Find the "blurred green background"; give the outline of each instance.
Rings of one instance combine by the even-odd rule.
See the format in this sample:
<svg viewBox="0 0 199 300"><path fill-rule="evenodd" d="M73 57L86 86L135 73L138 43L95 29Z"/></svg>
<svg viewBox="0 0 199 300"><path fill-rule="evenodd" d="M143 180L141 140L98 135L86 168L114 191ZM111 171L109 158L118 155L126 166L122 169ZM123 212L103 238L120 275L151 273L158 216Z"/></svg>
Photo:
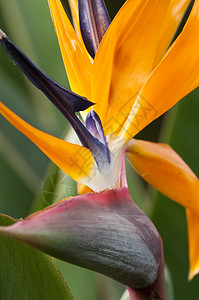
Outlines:
<svg viewBox="0 0 199 300"><path fill-rule="evenodd" d="M7 121L0 116L0 212L16 218L25 217L32 211L38 209L64 197L76 194L76 184L56 168L35 145L10 125ZM187 282L188 267L187 229L184 209L177 204L158 193L142 181L127 164L129 188L134 200L149 214L157 227L163 239L165 256L168 272L167 278L170 291L169 300L197 299L199 292L199 276L191 282ZM23 0L0 0L0 27L44 72L64 86L68 87L68 83L46 0L27 1ZM42 130L58 137L63 137L68 129L68 124L62 116L41 93L29 83L0 46L0 100L24 119L33 125ZM199 161L198 157L199 141L198 133L199 91L194 91L177 105L169 112L154 122L139 134L138 138L169 143L182 157L197 175L199 175ZM101 275L55 260L77 300L115 300L120 299L125 287ZM105 0L112 19L124 1L117 1Z"/></svg>

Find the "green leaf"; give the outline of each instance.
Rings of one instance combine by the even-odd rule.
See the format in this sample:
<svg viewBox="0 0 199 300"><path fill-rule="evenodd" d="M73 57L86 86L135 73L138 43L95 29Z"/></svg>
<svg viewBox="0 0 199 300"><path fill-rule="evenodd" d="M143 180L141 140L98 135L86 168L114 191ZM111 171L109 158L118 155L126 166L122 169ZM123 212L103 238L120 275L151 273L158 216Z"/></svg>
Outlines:
<svg viewBox="0 0 199 300"><path fill-rule="evenodd" d="M199 280L199 276L197 276L190 282L188 282L188 247L186 221L184 208L158 193L152 218L163 240L164 247L165 259L171 273L173 279L174 293L174 299L186 300L187 299L194 299L198 293ZM198 154L199 145L198 132L198 118L199 104L198 99L199 95L199 91L197 90L188 96L178 104L177 109L173 109L166 120L166 122L161 137L161 142L165 142L172 146L175 151L179 154L198 176L199 165Z"/></svg>
<svg viewBox="0 0 199 300"><path fill-rule="evenodd" d="M86 300L90 299L95 300L119 300L125 288L125 286L107 277L93 271L82 268L62 261L55 258L55 261L59 269L66 280L70 287L76 300ZM77 284L78 281L78 286Z"/></svg>
<svg viewBox="0 0 199 300"><path fill-rule="evenodd" d="M37 187L39 183L39 179L32 169L21 154L15 147L6 137L3 131L0 128L0 143L1 145L0 150L0 154L4 159L16 173L19 177L30 190L34 192Z"/></svg>
<svg viewBox="0 0 199 300"><path fill-rule="evenodd" d="M128 290L126 289L123 294L121 299L119 300L130 300L130 296Z"/></svg>
<svg viewBox="0 0 199 300"><path fill-rule="evenodd" d="M1 271L0 274L0 299L12 300L43 299L53 300L57 299L70 300L74 299L69 289L54 262L49 256L21 242L16 241L0 235L0 267ZM0 224L4 226L13 224L15 221L9 217L4 215L0 215Z"/></svg>
<svg viewBox="0 0 199 300"><path fill-rule="evenodd" d="M126 160L126 168L127 180L129 191L135 203L136 203L142 210L144 206L147 198L146 195L146 191L143 180L142 179L135 171L132 167L127 159Z"/></svg>
<svg viewBox="0 0 199 300"><path fill-rule="evenodd" d="M167 265L165 265L165 280L166 284L167 298L170 300L174 300L173 282L172 279L170 271Z"/></svg>

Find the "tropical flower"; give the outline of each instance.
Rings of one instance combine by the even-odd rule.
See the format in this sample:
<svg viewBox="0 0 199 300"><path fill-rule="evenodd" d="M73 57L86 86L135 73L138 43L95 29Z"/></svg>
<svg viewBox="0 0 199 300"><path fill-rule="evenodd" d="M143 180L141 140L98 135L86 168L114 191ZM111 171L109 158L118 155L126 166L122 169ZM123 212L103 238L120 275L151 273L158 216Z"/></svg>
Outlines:
<svg viewBox="0 0 199 300"><path fill-rule="evenodd" d="M60 0L48 0L65 67L72 91L68 91L46 75L37 67L0 31L0 39L3 46L19 67L35 86L41 90L68 120L77 134L82 145L78 145L67 142L40 131L24 121L1 103L0 112L5 118L30 139L62 170L82 185L79 189L80 193L93 191L97 194L90 194L89 199L96 196L90 195L106 195L109 191L102 192L107 189L120 193L114 198L122 200L121 193L126 194L126 184L124 160L125 151L131 164L140 175L153 186L164 194L186 207L189 235L190 279L199 271L199 258L196 251L196 246L199 241L196 224L199 224L199 182L196 176L179 156L169 146L132 139L137 133L176 104L179 100L198 86L199 82L199 74L196 66L199 64L198 46L199 2L195 1L188 19L182 31L171 45L173 38L190 2L186 0L166 0L162 1L154 0L127 0L111 23L103 1L69 0L75 31L68 19ZM28 225L27 230L22 238L36 246L36 242L28 238L36 229ZM32 216L34 225L40 217L40 213ZM84 124L75 113L81 111ZM51 210L47 209L43 214L51 215ZM150 279L145 287L155 281ZM61 203L53 207L59 210ZM41 247L46 251L45 242ZM15 232L12 236L19 238ZM102 207L106 202L102 200Z"/></svg>

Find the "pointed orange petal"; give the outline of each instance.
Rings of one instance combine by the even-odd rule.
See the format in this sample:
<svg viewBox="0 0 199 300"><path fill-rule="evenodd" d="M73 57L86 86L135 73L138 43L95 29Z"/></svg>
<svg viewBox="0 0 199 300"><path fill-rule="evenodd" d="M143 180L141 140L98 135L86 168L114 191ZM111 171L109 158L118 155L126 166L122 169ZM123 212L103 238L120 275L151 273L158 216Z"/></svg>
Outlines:
<svg viewBox="0 0 199 300"><path fill-rule="evenodd" d="M78 4L78 0L68 0L68 1L70 8L73 21L73 26L74 24L75 31L81 43L82 47L87 54L91 63L93 63L93 59L92 58L87 51L87 50L84 44L80 28L79 19ZM85 120L89 110L91 109L89 108L81 112L81 115L83 118ZM87 98L91 99L90 98L90 86L89 89L89 94L88 92ZM89 85L90 79L87 80L89 81L88 83ZM86 98L86 93L85 96ZM86 92L87 94L87 91Z"/></svg>
<svg viewBox="0 0 199 300"><path fill-rule="evenodd" d="M92 99L96 104L95 109L105 126L105 132L107 134L119 127L128 115L137 96L141 87L149 75L152 67L159 34L162 22L170 1L148 0L128 0L120 10L114 19L101 42L95 58L91 76L92 84L91 90L92 94Z"/></svg>
<svg viewBox="0 0 199 300"><path fill-rule="evenodd" d="M172 0L170 4L163 23L159 39L155 57L154 62L154 68L158 64L164 55L168 48L181 21L190 2L190 0Z"/></svg>
<svg viewBox="0 0 199 300"><path fill-rule="evenodd" d="M138 132L173 106L182 98L189 93L199 85L199 74L198 70L199 60L198 50L199 44L199 36L198 32L199 24L199 2L196 0L189 18L182 32L166 54L163 59L148 79L140 92L128 117L120 133L120 137L127 140L134 136Z"/></svg>
<svg viewBox="0 0 199 300"><path fill-rule="evenodd" d="M92 58L87 51L87 50L84 44L80 28L79 19L78 4L78 0L68 0L72 16L74 28L75 28L75 31L79 39L82 44L82 46L85 50L88 56L90 61L93 63L93 59Z"/></svg>
<svg viewBox="0 0 199 300"><path fill-rule="evenodd" d="M162 193L168 197L184 206L193 210L199 214L199 181L197 177L187 165L173 149L169 146L165 144L158 144L145 141L137 140L134 139L127 144L126 151L127 156L130 162L139 175L143 177L146 181Z"/></svg>
<svg viewBox="0 0 199 300"><path fill-rule="evenodd" d="M92 63L84 46L77 36L64 10L60 0L48 0L51 12L54 25L59 42L62 55L68 77L71 87L74 92L90 99L90 71Z"/></svg>
<svg viewBox="0 0 199 300"><path fill-rule="evenodd" d="M186 209L186 213L188 230L188 234L189 252L189 265L190 263L189 272L189 280L192 280L194 276L198 274L199 272L199 250L198 252L199 246L199 230L198 232L199 224L199 215L197 214L193 211L189 209Z"/></svg>
<svg viewBox="0 0 199 300"><path fill-rule="evenodd" d="M73 144L52 136L41 131L33 127L24 121L4 105L0 101L0 113L14 126L31 140L35 144L61 169L72 178L77 181L86 182L88 181L88 176L93 160L92 154L88 149L78 145ZM84 155L81 154L83 150ZM86 162L84 161L86 156Z"/></svg>
<svg viewBox="0 0 199 300"><path fill-rule="evenodd" d="M68 0L68 1L70 8L73 21L73 24L78 37L81 38L81 33L79 24L79 20L78 5L78 0Z"/></svg>
<svg viewBox="0 0 199 300"><path fill-rule="evenodd" d="M78 183L77 186L77 191L79 195L85 194L87 193L91 193L94 191L86 185L82 184L83 183Z"/></svg>

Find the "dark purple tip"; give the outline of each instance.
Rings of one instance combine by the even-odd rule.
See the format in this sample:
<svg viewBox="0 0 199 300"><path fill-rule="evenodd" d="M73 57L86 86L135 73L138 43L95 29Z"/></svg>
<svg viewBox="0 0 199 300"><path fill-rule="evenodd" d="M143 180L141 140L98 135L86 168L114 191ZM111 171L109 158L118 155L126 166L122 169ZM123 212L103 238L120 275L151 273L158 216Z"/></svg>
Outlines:
<svg viewBox="0 0 199 300"><path fill-rule="evenodd" d="M80 27L83 39L86 47L90 55L94 58L100 43L106 31L110 24L110 18L103 0L78 0L79 12Z"/></svg>
<svg viewBox="0 0 199 300"><path fill-rule="evenodd" d="M31 61L15 44L6 37L6 38L3 37L0 41L2 45L6 51L10 56L16 64L32 83L46 95L49 99L63 114L67 119L67 111L70 107L71 112L76 112L81 111L86 109L94 104L85 98L78 95L72 92L60 85L48 76Z"/></svg>

